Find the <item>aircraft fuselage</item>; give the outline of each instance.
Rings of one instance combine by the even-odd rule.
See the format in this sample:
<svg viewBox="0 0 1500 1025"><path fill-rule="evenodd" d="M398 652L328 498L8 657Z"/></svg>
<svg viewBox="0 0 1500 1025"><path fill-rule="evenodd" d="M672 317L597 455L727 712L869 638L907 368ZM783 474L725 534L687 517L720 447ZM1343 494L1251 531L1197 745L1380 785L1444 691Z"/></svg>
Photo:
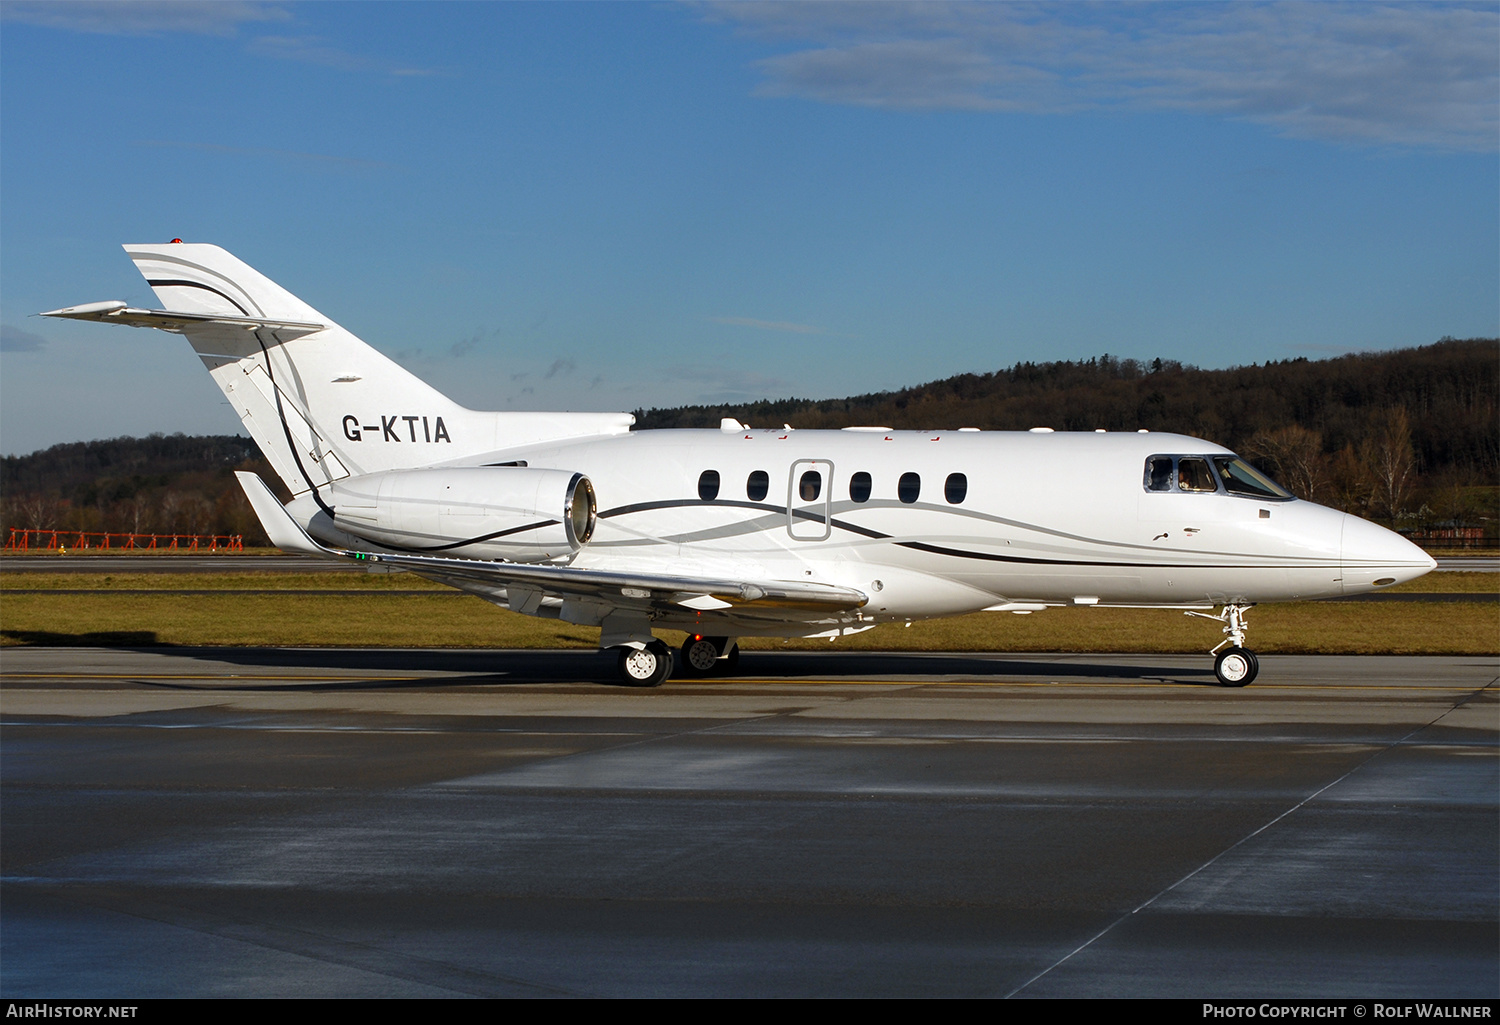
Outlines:
<svg viewBox="0 0 1500 1025"><path fill-rule="evenodd" d="M645 431L500 451L482 461L577 472L591 480L598 504L594 535L568 562L574 568L623 570L667 564L683 574L761 579L811 578L856 589L870 597L866 607L836 621L864 623L943 616L1008 605L1205 605L1297 600L1368 592L1419 576L1433 566L1424 552L1389 530L1326 507L1280 496L1231 494L1221 477L1211 475L1212 490L1150 489L1148 461L1155 457L1233 457L1228 449L1176 434L746 429ZM380 547L412 553L435 549L463 559L509 558L519 533L482 541L483 530L466 536L414 530ZM722 618L740 632L805 634L811 623L762 623L756 616L686 611L656 622L689 630ZM838 624L819 616L821 629Z"/></svg>

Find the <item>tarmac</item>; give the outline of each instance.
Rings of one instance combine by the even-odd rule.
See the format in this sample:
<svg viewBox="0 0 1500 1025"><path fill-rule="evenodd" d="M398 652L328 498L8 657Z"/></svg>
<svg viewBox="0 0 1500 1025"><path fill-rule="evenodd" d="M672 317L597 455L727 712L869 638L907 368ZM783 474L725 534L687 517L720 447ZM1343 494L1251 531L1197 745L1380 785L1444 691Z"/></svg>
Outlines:
<svg viewBox="0 0 1500 1025"><path fill-rule="evenodd" d="M9 999L213 996L1058 996L1500 998L1500 713L1494 657L1263 657L1257 683L1241 690L1216 687L1207 657L746 652L739 677L636 690L615 683L613 661L592 652L0 648L0 994Z"/></svg>
<svg viewBox="0 0 1500 1025"><path fill-rule="evenodd" d="M7 554L0 558L0 571L65 573L138 573L269 572L366 572L368 568L357 563L297 555L247 555L228 552L213 554L126 554L112 555L92 551L84 553ZM1437 558L1437 571L1500 572L1500 556L1465 556Z"/></svg>

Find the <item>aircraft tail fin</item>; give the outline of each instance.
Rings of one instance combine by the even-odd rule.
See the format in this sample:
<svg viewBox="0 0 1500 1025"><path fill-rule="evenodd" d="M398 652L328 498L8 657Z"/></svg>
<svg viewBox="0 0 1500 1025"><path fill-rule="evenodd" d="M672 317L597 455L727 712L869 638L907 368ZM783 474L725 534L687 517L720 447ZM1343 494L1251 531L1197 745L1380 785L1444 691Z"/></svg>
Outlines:
<svg viewBox="0 0 1500 1025"><path fill-rule="evenodd" d="M158 328L184 334L293 496L310 492L321 505L320 489L341 478L383 471L474 460L525 445L573 437L627 432L634 419L629 414L484 412L464 408L217 245L176 243L125 245L125 249L166 309L138 310L121 303L95 303L58 310L46 315Z"/></svg>

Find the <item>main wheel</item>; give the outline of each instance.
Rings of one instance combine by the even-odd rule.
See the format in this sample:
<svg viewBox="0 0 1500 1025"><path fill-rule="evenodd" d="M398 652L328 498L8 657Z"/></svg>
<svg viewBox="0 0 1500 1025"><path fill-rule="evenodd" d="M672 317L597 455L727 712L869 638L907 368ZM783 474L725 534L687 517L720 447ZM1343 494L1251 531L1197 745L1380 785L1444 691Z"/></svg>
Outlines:
<svg viewBox="0 0 1500 1025"><path fill-rule="evenodd" d="M679 651L680 660L676 664L685 675L698 677L710 675L721 676L733 675L737 671L740 655L739 647L734 639L726 637L705 637L690 634Z"/></svg>
<svg viewBox="0 0 1500 1025"><path fill-rule="evenodd" d="M1220 654L1216 660L1214 669L1216 677L1222 685L1232 687L1243 687L1253 681L1258 673L1258 660L1254 653L1246 649L1238 647L1231 647Z"/></svg>
<svg viewBox="0 0 1500 1025"><path fill-rule="evenodd" d="M682 671L690 676L705 676L717 671L722 650L722 639L698 636L690 634L684 642L681 648Z"/></svg>
<svg viewBox="0 0 1500 1025"><path fill-rule="evenodd" d="M626 647L620 650L619 670L624 681L631 686L654 687L661 685L671 673L673 661L670 649L658 641L642 649Z"/></svg>

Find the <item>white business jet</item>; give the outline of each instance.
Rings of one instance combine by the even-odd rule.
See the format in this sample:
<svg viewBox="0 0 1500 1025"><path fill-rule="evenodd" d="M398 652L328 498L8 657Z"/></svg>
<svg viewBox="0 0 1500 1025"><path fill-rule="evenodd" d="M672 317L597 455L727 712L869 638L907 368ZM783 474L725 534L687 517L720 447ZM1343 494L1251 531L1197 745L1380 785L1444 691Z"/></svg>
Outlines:
<svg viewBox="0 0 1500 1025"><path fill-rule="evenodd" d="M109 301L51 311L48 316L158 328L184 334L294 497L285 507L254 473L237 477L273 543L285 550L409 570L521 613L601 628L600 648L619 650L620 673L629 684L657 686L674 670L673 652L652 631L687 630L679 667L694 676L734 670L740 636L839 638L887 623L992 610L1026 614L1058 606L1175 608L1223 623L1214 671L1223 685L1245 686L1259 671L1256 656L1245 648L1246 612L1253 604L1366 593L1414 579L1436 567L1426 553L1391 531L1342 512L1298 500L1224 447L1187 436L1151 433L910 431L871 426L832 431L754 428L726 418L719 429L633 431L626 413L479 412L460 406L219 247L175 242L124 247L166 309L148 311Z"/></svg>

